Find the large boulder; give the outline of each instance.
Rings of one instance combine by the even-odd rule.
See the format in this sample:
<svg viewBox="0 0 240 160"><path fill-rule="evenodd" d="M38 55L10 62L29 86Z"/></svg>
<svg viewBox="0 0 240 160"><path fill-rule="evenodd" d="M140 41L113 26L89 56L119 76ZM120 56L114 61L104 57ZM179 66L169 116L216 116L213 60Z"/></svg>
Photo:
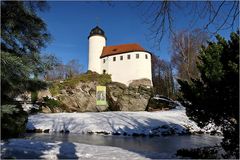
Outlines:
<svg viewBox="0 0 240 160"><path fill-rule="evenodd" d="M97 82L81 82L73 89L61 90L60 92L61 94L57 97L59 101L60 101L72 112L95 112L104 111L109 107L107 106L96 106L96 86L98 85Z"/></svg>
<svg viewBox="0 0 240 160"><path fill-rule="evenodd" d="M152 97L151 97L147 106L147 111L151 111L166 110L172 109L179 105L178 103L167 97L159 95L157 95Z"/></svg>
<svg viewBox="0 0 240 160"><path fill-rule="evenodd" d="M152 92L152 87L151 89L150 85L142 85L144 84L139 82L141 81L139 79L138 83L133 83L128 86L130 87L128 87L123 84L114 82L107 85L107 100L109 105L109 109L113 111L145 111L149 100L151 96Z"/></svg>
<svg viewBox="0 0 240 160"><path fill-rule="evenodd" d="M134 80L129 84L129 87L138 88L139 86L143 86L147 88L149 88L153 85L152 84L151 80L143 78L144 79L140 79Z"/></svg>

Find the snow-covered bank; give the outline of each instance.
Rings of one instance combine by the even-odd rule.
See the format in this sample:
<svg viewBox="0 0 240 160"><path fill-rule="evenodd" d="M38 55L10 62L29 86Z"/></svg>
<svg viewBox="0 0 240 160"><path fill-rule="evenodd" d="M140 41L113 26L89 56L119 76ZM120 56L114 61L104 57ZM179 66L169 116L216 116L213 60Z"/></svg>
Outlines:
<svg viewBox="0 0 240 160"><path fill-rule="evenodd" d="M25 159L27 158L36 159L90 159L102 160L111 159L124 160L129 159L133 160L137 159L138 160L149 159L148 156L152 153L138 153L130 151L115 147L105 146L101 146L89 145L80 143L60 142L56 142L52 143L48 142L31 140L21 139L11 139L6 143L1 143L1 158L6 158L6 159L10 158ZM167 155L163 155L154 153L154 156L159 157L165 157L172 158Z"/></svg>
<svg viewBox="0 0 240 160"><path fill-rule="evenodd" d="M85 113L63 113L45 114L41 114L33 115L29 117L27 126L27 130L35 130L37 129L42 131L57 132L86 133L97 133L112 134L135 135L161 135L184 134L190 132L211 132L212 130L216 130L216 127L212 126L201 129L197 126L195 122L191 121L186 115L184 108L180 108L172 110L167 111L151 112L101 112L95 113L91 112Z"/></svg>

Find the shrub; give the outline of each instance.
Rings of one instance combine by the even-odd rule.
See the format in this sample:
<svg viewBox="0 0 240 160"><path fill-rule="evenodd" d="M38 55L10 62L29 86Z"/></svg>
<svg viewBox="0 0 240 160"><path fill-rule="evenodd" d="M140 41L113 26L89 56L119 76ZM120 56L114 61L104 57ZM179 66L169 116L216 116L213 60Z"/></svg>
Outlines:
<svg viewBox="0 0 240 160"><path fill-rule="evenodd" d="M32 103L35 103L36 102L38 98L38 94L37 91L33 91L35 92L31 92L31 99Z"/></svg>
<svg viewBox="0 0 240 160"><path fill-rule="evenodd" d="M49 107L52 112L54 112L54 108L60 108L64 111L69 111L68 107L60 101L58 100L52 99L47 97L43 97L45 104L45 105Z"/></svg>
<svg viewBox="0 0 240 160"><path fill-rule="evenodd" d="M111 82L111 75L107 74L99 74L95 72L93 72L89 71L85 73L77 76L72 77L67 79L61 83L57 82L55 82L51 85L49 89L52 95L58 95L61 89L66 89L70 88L71 89L75 88L78 83L81 82L97 82L101 85L106 85L106 84Z"/></svg>
<svg viewBox="0 0 240 160"><path fill-rule="evenodd" d="M48 98L49 97L43 97L44 101L47 106L51 108L58 107L61 105L61 102L57 100Z"/></svg>
<svg viewBox="0 0 240 160"><path fill-rule="evenodd" d="M177 150L176 156L181 156L183 158L185 157L195 159L215 159L217 158L217 154L218 152L216 147L205 147L201 148L187 149L181 149Z"/></svg>
<svg viewBox="0 0 240 160"><path fill-rule="evenodd" d="M93 82L93 81L97 82L101 85L105 85L110 82L111 82L111 76L107 74L99 74L95 72L88 72L83 74L82 74L78 76L76 76L72 78L70 78L63 82L64 86L66 86L70 88L74 88L79 82Z"/></svg>
<svg viewBox="0 0 240 160"><path fill-rule="evenodd" d="M27 112L23 111L22 106L21 108L20 104L4 104L6 105L1 105L1 139L16 137L20 136L21 134L25 132L27 120L28 115Z"/></svg>
<svg viewBox="0 0 240 160"><path fill-rule="evenodd" d="M59 94L60 90L60 85L58 83L54 82L49 88L50 93L54 96L55 95Z"/></svg>

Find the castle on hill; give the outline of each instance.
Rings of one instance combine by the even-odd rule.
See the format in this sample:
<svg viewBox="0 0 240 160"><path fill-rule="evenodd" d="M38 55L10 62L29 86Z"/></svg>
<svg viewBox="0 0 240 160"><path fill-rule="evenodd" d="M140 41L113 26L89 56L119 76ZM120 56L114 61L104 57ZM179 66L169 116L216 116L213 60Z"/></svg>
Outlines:
<svg viewBox="0 0 240 160"><path fill-rule="evenodd" d="M94 71L100 74L111 74L112 80L118 82L128 85L134 80L145 79L149 79L152 85L151 58L151 53L147 51L142 47L138 44L135 43L131 44L124 44L112 46L106 46L106 37L104 31L97 26L92 29L89 36L88 35L89 43L88 66L88 70Z"/></svg>

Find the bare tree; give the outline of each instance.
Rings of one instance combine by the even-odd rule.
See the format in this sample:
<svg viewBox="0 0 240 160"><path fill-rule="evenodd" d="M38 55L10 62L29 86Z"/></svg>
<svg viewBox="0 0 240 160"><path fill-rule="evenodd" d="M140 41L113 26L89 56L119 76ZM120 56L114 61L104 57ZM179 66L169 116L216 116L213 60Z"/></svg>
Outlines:
<svg viewBox="0 0 240 160"><path fill-rule="evenodd" d="M152 75L154 90L155 94L158 94L170 97L173 97L174 95L175 88L174 87L173 73L172 71L173 69L171 63L160 59L155 55L153 53L152 58Z"/></svg>
<svg viewBox="0 0 240 160"><path fill-rule="evenodd" d="M50 81L58 80L62 80L66 78L66 68L64 64L61 63L59 64L50 70L48 70L46 76L45 75L45 80Z"/></svg>
<svg viewBox="0 0 240 160"><path fill-rule="evenodd" d="M77 75L81 73L83 69L83 66L80 64L79 63L77 60L73 59L69 61L66 65L66 77L69 78Z"/></svg>
<svg viewBox="0 0 240 160"><path fill-rule="evenodd" d="M235 25L239 23L239 1L209 1L211 0L205 1L192 1L194 2L186 1L188 2L180 1L174 1L162 0L164 1L140 2L136 6L141 8L143 11L144 22L149 26L150 33L149 37L154 41L154 47L160 48L160 44L162 40L165 35L169 35L171 38L175 34L174 30L175 26L175 22L177 21L178 16L192 17L190 22L185 21L181 23L186 23L186 28L196 28L196 24L200 21L203 26L197 26L198 28L200 27L206 31L210 34L214 35L221 30L228 29L236 30Z"/></svg>
<svg viewBox="0 0 240 160"><path fill-rule="evenodd" d="M82 73L83 69L83 67L77 60L73 59L72 58L66 65L60 62L60 63L47 71L45 78L45 80L53 81L54 80L64 80L64 79L73 77Z"/></svg>
<svg viewBox="0 0 240 160"><path fill-rule="evenodd" d="M178 72L178 77L182 79L189 80L192 78L196 78L199 77L199 72L197 68L198 54L200 49L202 45L205 45L208 39L208 34L205 32L199 29L194 29L196 30L190 31L184 30L177 33L176 33L172 39L171 45L172 51L172 55L171 59L172 63L177 70Z"/></svg>

